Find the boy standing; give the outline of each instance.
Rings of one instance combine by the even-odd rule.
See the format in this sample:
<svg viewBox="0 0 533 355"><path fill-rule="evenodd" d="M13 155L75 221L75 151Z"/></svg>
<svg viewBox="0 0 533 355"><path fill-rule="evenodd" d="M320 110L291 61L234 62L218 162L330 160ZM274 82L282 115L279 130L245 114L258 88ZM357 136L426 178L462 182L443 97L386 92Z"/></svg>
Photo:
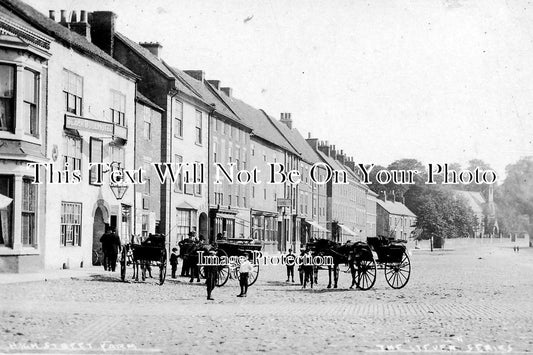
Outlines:
<svg viewBox="0 0 533 355"><path fill-rule="evenodd" d="M253 270L252 264L250 263L249 259L249 255L246 253L243 260L240 265L239 270L240 273L239 278L241 290L240 294L236 296L239 297L246 297L247 295L248 283L248 279L249 275Z"/></svg>
<svg viewBox="0 0 533 355"><path fill-rule="evenodd" d="M172 270L172 278L174 279L176 278L176 274L178 262L178 250L175 246L173 249L172 247L172 252L170 258L170 262Z"/></svg>

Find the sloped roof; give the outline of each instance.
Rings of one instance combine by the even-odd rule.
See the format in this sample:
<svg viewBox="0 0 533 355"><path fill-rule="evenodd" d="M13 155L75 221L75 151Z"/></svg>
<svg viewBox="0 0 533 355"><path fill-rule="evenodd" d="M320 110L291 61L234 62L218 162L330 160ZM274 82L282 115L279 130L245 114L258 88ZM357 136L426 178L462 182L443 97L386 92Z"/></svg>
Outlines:
<svg viewBox="0 0 533 355"><path fill-rule="evenodd" d="M2 0L0 10L4 9L11 12L10 16L15 15L24 24L28 24L32 26L55 39L64 46L71 48L92 59L110 68L123 75L133 78L138 78L138 76L88 40L84 37L72 31L60 24L54 21L27 4L19 0Z"/></svg>
<svg viewBox="0 0 533 355"><path fill-rule="evenodd" d="M178 90L188 95L196 98L202 100L201 95L188 85L175 76L171 70L167 67L163 61L159 59L148 50L136 42L132 40L120 33L116 32L115 37L124 43L128 47L140 56L150 65L155 68L168 79L174 81L174 87Z"/></svg>
<svg viewBox="0 0 533 355"><path fill-rule="evenodd" d="M138 91L136 91L136 97L137 101L147 106L149 106L155 109L160 111L164 111L164 109L163 109L156 104L151 101L151 100L147 98Z"/></svg>
<svg viewBox="0 0 533 355"><path fill-rule="evenodd" d="M474 212L475 213L483 213L483 206L486 202L484 198L481 193L473 191L453 190L453 193L458 196L462 197L468 204Z"/></svg>
<svg viewBox="0 0 533 355"><path fill-rule="evenodd" d="M296 128L289 129L286 125L276 120L282 127L282 131L287 132L290 136L290 141L301 154L301 158L311 164L314 164L321 161L320 157L317 154L312 148L301 134Z"/></svg>
<svg viewBox="0 0 533 355"><path fill-rule="evenodd" d="M253 130L253 135L257 136L269 142L294 154L299 155L295 150L285 139L263 111L255 108L239 99L228 96L221 91L220 94L224 100L242 120L248 124Z"/></svg>
<svg viewBox="0 0 533 355"><path fill-rule="evenodd" d="M385 201L378 199L377 200L377 204L379 205L391 214L407 216L416 217L416 215L406 207L403 203L399 202Z"/></svg>
<svg viewBox="0 0 533 355"><path fill-rule="evenodd" d="M191 87L191 89L198 93L204 102L208 103L210 105L220 114L234 121L246 126L246 125L232 110L228 108L227 104L217 95L211 91L209 85L206 81L202 82L199 81L177 68L171 66L166 63L164 63L177 79L185 83Z"/></svg>

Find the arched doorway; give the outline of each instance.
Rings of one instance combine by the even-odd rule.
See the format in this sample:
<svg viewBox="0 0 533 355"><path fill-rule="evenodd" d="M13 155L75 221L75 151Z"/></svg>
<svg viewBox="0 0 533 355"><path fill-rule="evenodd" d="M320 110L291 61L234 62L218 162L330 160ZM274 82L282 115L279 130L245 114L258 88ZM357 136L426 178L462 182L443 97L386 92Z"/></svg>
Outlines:
<svg viewBox="0 0 533 355"><path fill-rule="evenodd" d="M104 234L105 230L105 217L107 217L107 210L102 206L98 206L94 212L93 231L93 240L92 265L101 265L103 259L103 255L101 247L100 238Z"/></svg>
<svg viewBox="0 0 533 355"><path fill-rule="evenodd" d="M204 236L202 237L206 238L206 242L209 238L208 231L208 218L206 213L204 212L202 212L199 216L199 236Z"/></svg>

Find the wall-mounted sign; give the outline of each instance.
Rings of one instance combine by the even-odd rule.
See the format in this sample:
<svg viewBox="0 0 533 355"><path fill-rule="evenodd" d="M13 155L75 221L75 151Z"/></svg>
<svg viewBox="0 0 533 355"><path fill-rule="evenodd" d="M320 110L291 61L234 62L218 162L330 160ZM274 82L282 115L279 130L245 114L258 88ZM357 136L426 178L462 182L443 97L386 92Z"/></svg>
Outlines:
<svg viewBox="0 0 533 355"><path fill-rule="evenodd" d="M112 135L114 131L113 123L101 121L65 114L65 128L77 130L88 131L95 132L101 134L107 134Z"/></svg>
<svg viewBox="0 0 533 355"><path fill-rule="evenodd" d="M277 201L277 206L278 208L283 207L291 207L291 199L284 199L278 198Z"/></svg>

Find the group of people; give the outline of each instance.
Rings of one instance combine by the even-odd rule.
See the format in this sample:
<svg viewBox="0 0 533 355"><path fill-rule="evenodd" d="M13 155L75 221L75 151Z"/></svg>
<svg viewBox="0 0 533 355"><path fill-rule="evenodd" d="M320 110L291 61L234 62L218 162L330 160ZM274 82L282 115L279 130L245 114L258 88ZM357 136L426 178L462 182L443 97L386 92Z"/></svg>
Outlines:
<svg viewBox="0 0 533 355"><path fill-rule="evenodd" d="M302 261L298 267L300 285L305 289L307 287L307 283L310 283L310 287L313 288L313 284L317 282L317 275L315 266L311 262L312 258L312 254L310 249L301 250L299 258ZM290 282L294 283L294 272L296 257L292 249L289 249L286 258L287 279L286 282Z"/></svg>

